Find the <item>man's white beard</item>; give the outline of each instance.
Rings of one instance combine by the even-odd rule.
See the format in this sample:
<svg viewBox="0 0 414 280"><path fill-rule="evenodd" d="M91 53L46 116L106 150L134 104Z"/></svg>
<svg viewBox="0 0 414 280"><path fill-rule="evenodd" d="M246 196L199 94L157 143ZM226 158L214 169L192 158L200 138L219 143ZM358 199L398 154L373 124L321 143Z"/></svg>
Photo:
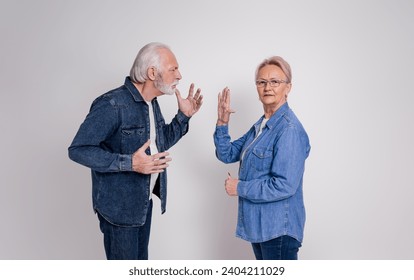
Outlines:
<svg viewBox="0 0 414 280"><path fill-rule="evenodd" d="M178 85L178 81L175 82L169 85L169 84L164 83L161 76L158 76L154 84L157 89L161 92L167 95L171 95L175 94L175 90L173 87L173 86Z"/></svg>

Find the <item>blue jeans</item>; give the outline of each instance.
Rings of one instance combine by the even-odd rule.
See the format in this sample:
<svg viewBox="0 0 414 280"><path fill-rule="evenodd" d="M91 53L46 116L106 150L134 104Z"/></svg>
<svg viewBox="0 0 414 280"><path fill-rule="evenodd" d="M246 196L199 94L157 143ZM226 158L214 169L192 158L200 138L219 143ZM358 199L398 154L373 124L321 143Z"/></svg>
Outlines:
<svg viewBox="0 0 414 280"><path fill-rule="evenodd" d="M301 242L297 241L296 239L286 235L264 242L258 243L252 243L254 253L257 260L298 260L298 251L301 246Z"/></svg>
<svg viewBox="0 0 414 280"><path fill-rule="evenodd" d="M150 233L152 213L152 200L150 200L149 207L147 213L146 221L143 226L135 227L126 227L116 226L110 223L98 213L98 217L100 222L100 228L104 236L104 244L107 260L148 260L148 248Z"/></svg>

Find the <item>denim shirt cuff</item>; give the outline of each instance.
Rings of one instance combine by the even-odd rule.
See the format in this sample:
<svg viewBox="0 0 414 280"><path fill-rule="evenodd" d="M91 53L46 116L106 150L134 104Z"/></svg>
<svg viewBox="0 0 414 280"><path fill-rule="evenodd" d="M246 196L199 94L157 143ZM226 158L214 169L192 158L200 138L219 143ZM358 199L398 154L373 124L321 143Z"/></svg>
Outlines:
<svg viewBox="0 0 414 280"><path fill-rule="evenodd" d="M238 184L237 185L237 195L241 197L244 197L244 199L246 194L243 192L245 192L245 188L243 187L244 183L243 181L239 180Z"/></svg>
<svg viewBox="0 0 414 280"><path fill-rule="evenodd" d="M218 136L225 135L229 134L228 133L228 125L216 125L216 132Z"/></svg>
<svg viewBox="0 0 414 280"><path fill-rule="evenodd" d="M190 119L190 117L186 116L184 113L179 110L178 109L177 118L178 122L181 123L188 123Z"/></svg>
<svg viewBox="0 0 414 280"><path fill-rule="evenodd" d="M121 154L119 160L119 165L120 171L133 171L132 166L132 155L125 155Z"/></svg>

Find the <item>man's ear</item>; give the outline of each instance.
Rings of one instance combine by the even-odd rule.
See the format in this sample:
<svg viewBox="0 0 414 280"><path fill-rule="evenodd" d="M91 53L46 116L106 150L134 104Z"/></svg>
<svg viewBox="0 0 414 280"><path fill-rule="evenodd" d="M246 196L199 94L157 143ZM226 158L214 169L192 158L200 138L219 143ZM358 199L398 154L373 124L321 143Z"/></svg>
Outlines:
<svg viewBox="0 0 414 280"><path fill-rule="evenodd" d="M154 81L156 77L157 69L155 67L151 67L147 69L147 73L148 77L151 81Z"/></svg>

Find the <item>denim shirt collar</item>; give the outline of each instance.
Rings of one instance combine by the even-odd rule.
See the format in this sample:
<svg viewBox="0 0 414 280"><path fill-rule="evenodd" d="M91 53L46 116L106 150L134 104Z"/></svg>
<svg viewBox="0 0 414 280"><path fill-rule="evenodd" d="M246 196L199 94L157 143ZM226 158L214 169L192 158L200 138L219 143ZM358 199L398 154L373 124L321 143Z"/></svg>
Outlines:
<svg viewBox="0 0 414 280"><path fill-rule="evenodd" d="M141 94L135 86L131 80L129 76L125 78L125 82L124 84L125 86L131 94L134 100L134 101L139 102L145 102Z"/></svg>
<svg viewBox="0 0 414 280"><path fill-rule="evenodd" d="M288 104L287 102L281 106L270 118L267 122L265 126L269 128L267 129L271 129L276 126L279 121L284 114L290 109ZM257 133L264 118L264 114L254 125L256 132Z"/></svg>

